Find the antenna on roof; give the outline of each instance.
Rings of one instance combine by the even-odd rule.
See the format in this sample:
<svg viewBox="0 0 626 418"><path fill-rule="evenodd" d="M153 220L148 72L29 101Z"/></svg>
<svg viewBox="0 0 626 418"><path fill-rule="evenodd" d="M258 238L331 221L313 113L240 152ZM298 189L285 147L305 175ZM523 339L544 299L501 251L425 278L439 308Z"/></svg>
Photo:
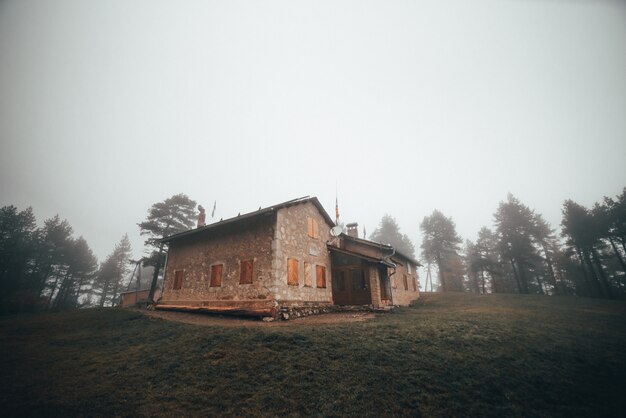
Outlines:
<svg viewBox="0 0 626 418"><path fill-rule="evenodd" d="M338 225L339 225L339 216L338 199L337 182L336 180L336 205L335 209L336 217L335 224Z"/></svg>

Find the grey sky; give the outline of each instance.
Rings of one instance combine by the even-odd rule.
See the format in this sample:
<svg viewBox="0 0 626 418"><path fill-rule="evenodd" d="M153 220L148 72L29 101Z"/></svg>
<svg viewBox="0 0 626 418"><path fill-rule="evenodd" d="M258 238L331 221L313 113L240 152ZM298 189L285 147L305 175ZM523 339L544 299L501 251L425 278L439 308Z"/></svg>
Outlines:
<svg viewBox="0 0 626 418"><path fill-rule="evenodd" d="M558 227L562 202L569 197L587 206L626 187L626 2L611 1L263 1L0 1L0 205L33 206L39 222L59 212L103 259L125 232L131 237L136 255L142 251L136 223L144 219L150 204L182 191L209 209L217 199L217 219L300 196L317 195L330 213L334 211L335 187L338 183L342 221L357 221L371 233L385 212L395 216L404 231L420 246L419 222L436 207L453 218L462 237L473 239L481 225L491 225L496 206L510 191Z"/></svg>

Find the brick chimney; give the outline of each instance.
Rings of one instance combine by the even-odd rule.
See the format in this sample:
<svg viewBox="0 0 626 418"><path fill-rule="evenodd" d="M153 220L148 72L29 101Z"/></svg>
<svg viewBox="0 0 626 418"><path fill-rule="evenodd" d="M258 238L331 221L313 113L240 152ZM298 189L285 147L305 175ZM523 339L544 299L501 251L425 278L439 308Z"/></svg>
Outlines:
<svg viewBox="0 0 626 418"><path fill-rule="evenodd" d="M347 235L352 236L350 237L358 238L358 223L354 222L355 223L350 223L346 225L347 231Z"/></svg>

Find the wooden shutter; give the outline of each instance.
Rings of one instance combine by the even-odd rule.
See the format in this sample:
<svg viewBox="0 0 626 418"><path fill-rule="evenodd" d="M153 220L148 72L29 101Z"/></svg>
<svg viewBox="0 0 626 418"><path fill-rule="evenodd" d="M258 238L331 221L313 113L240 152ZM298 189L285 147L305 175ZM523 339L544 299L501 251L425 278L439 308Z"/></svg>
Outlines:
<svg viewBox="0 0 626 418"><path fill-rule="evenodd" d="M180 289L182 288L183 274L183 270L176 270L174 273L174 278L173 289L176 290Z"/></svg>
<svg viewBox="0 0 626 418"><path fill-rule="evenodd" d="M404 290L408 290L408 285L407 276L405 273L403 276L403 280Z"/></svg>
<svg viewBox="0 0 626 418"><path fill-rule="evenodd" d="M317 287L320 288L326 288L326 270L325 266L316 265L316 275Z"/></svg>
<svg viewBox="0 0 626 418"><path fill-rule="evenodd" d="M222 276L223 266L222 264L219 264L211 266L211 275L210 286L213 287L220 287L222 284Z"/></svg>
<svg viewBox="0 0 626 418"><path fill-rule="evenodd" d="M298 271L299 269L299 262L297 259L293 259L289 258L288 261L288 285L296 285L296 287L299 283Z"/></svg>
<svg viewBox="0 0 626 418"><path fill-rule="evenodd" d="M241 262L240 269L240 284L251 284L253 281L253 260L246 260Z"/></svg>
<svg viewBox="0 0 626 418"><path fill-rule="evenodd" d="M304 286L309 287L313 286L312 285L312 274L311 263L305 262L304 263Z"/></svg>
<svg viewBox="0 0 626 418"><path fill-rule="evenodd" d="M316 220L308 216L307 221L307 232L309 237L314 238L319 238L318 224L317 224Z"/></svg>
<svg viewBox="0 0 626 418"><path fill-rule="evenodd" d="M413 291L417 291L416 280L417 282L417 277L413 278L412 276L412 281Z"/></svg>

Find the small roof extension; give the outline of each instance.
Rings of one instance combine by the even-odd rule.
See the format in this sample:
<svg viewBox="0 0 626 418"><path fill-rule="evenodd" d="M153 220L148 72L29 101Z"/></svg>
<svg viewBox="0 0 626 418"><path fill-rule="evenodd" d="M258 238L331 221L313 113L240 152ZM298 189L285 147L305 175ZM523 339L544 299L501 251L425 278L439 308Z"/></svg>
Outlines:
<svg viewBox="0 0 626 418"><path fill-rule="evenodd" d="M417 266L423 266L419 262L412 257L405 254L399 251L392 246L388 244L379 243L377 242L359 238L348 235L343 232L342 238L351 240L360 243L372 246L379 248L384 247L391 250L395 250L395 254L400 256L411 262Z"/></svg>
<svg viewBox="0 0 626 418"><path fill-rule="evenodd" d="M163 238L159 241L163 243L168 243L181 238L186 237L208 231L225 225L234 224L245 220L249 220L276 212L280 209L298 204L310 202L314 204L330 226L334 226L335 224L316 197L305 196L303 197L287 201L251 212L223 220L201 227L192 229Z"/></svg>

